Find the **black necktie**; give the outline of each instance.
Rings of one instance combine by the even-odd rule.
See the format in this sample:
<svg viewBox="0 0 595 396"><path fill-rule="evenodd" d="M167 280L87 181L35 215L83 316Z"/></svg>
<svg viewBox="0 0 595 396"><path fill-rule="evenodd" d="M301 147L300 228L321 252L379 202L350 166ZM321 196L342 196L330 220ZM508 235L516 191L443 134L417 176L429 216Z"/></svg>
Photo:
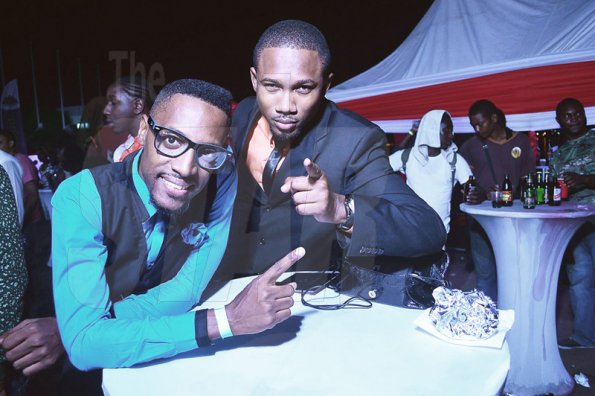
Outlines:
<svg viewBox="0 0 595 396"><path fill-rule="evenodd" d="M282 156L282 149L275 146L272 151L265 165L263 172L262 179L262 183L264 191L269 194L271 188L275 173L275 171Z"/></svg>

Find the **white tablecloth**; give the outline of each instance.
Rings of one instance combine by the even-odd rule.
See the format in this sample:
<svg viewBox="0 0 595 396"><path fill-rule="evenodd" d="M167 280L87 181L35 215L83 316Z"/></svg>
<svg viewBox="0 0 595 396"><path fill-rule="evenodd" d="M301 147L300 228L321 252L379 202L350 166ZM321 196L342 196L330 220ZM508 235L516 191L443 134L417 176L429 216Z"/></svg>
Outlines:
<svg viewBox="0 0 595 396"><path fill-rule="evenodd" d="M217 341L214 346L180 355L176 358L127 369L104 369L103 374L103 387L106 395L299 395L492 395L497 394L507 375L509 364L509 351L506 343L499 349L459 346L444 342L416 328L413 322L422 312L377 304L370 309L346 309L335 311L322 311L302 306L299 301L292 310L293 316L274 328L258 335L242 336ZM218 307L230 301L247 283L247 279L238 279L229 284L208 300L202 307ZM325 303L330 303L334 293L328 289L318 295L325 298Z"/></svg>
<svg viewBox="0 0 595 396"><path fill-rule="evenodd" d="M556 337L556 293L560 266L567 244L580 225L595 215L595 207L565 202L555 208L542 204L531 210L523 209L521 202L515 201L512 207L492 208L491 202L486 201L479 205L461 204L461 210L471 215L478 221L489 236L496 258L498 282L498 306L503 309L513 309L515 313L515 322L507 337L511 350L511 365L504 391L519 396L542 394L569 394L575 383L566 370L559 354Z"/></svg>

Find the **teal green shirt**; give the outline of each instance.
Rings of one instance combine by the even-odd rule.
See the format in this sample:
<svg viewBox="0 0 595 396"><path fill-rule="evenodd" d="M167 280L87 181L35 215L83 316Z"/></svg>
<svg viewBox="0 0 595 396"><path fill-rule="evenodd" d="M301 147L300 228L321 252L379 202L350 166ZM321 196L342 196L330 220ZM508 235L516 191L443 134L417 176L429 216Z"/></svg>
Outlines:
<svg viewBox="0 0 595 396"><path fill-rule="evenodd" d="M52 233L53 283L57 321L64 346L73 364L82 371L98 368L127 367L139 363L171 356L197 348L195 333L195 313L190 311L198 302L202 293L220 262L226 247L233 205L237 189L237 173L233 170L217 178L217 192L206 226L206 242L192 251L183 266L174 278L155 287L140 295L131 295L115 303L110 300L104 269L107 256L107 248L103 241L101 200L92 175L87 169L64 181L57 190L52 200L53 212ZM133 183L150 215L156 211L149 198L149 192L137 169L139 153L133 165ZM147 244L156 244L157 250L163 242L162 231L143 223Z"/></svg>

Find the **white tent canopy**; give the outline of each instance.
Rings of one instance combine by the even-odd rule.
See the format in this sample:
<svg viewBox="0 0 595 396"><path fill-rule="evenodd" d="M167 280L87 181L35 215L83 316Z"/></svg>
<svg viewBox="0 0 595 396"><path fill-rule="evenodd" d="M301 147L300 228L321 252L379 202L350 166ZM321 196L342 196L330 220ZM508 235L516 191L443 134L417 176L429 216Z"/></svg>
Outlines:
<svg viewBox="0 0 595 396"><path fill-rule="evenodd" d="M492 100L506 113L509 127L518 130L536 130L556 128L554 109L559 100L569 96L575 97L585 104L588 119L595 122L595 0L502 0L498 1L472 0L436 0L410 35L391 55L374 67L332 89L326 96L342 106L358 112L380 125L387 132L404 132L410 128L412 120L420 118L427 110L441 108L453 113L456 132L472 132L466 116L468 107L476 100L484 98Z"/></svg>

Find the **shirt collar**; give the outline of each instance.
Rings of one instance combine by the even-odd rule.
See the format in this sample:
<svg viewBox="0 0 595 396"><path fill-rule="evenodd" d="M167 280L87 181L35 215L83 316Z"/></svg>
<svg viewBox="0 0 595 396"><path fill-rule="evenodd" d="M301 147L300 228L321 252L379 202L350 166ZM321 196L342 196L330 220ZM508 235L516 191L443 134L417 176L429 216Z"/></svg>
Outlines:
<svg viewBox="0 0 595 396"><path fill-rule="evenodd" d="M141 148L138 153L135 157L133 161L132 168L132 174L133 184L147 211L150 219L157 211L157 208L152 202L150 198L150 194L146 184L140 175L138 171L139 159L142 155L143 149Z"/></svg>

